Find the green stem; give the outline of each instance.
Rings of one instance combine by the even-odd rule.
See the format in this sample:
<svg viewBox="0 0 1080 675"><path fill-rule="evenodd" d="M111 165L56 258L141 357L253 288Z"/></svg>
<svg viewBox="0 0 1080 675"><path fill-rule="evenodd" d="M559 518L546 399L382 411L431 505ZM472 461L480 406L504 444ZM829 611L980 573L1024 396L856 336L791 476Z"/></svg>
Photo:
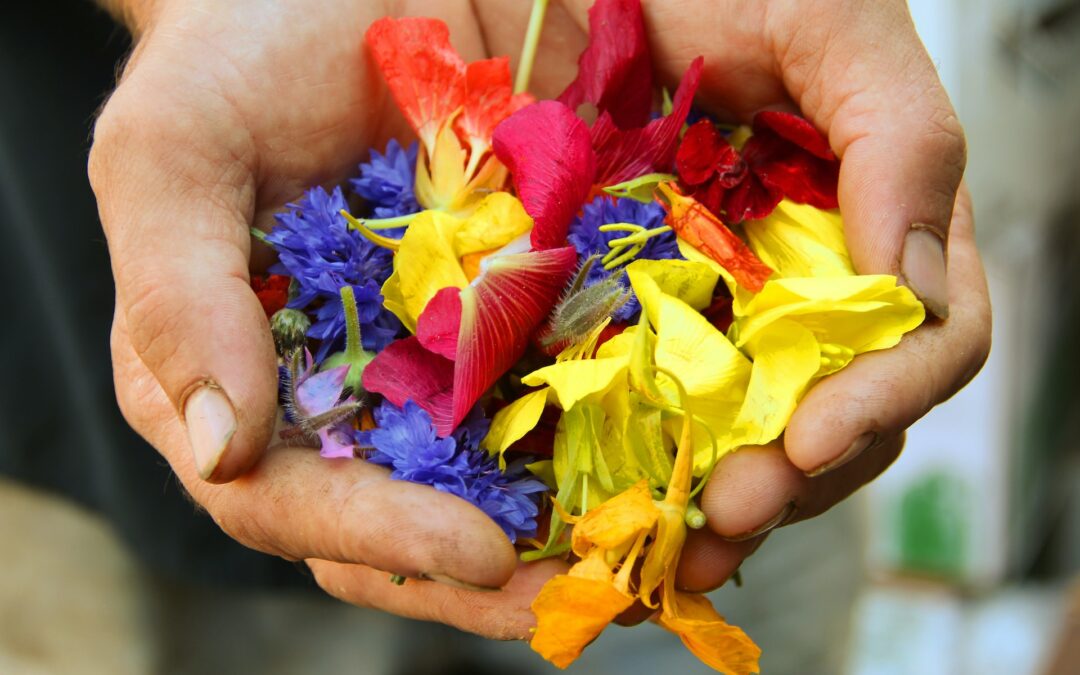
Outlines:
<svg viewBox="0 0 1080 675"><path fill-rule="evenodd" d="M545 15L549 0L534 0L526 35L515 81L514 93L522 93L528 90L529 83Z"/></svg>
<svg viewBox="0 0 1080 675"><path fill-rule="evenodd" d="M353 288L347 285L340 288L340 293L345 314L347 335L346 350L346 356L352 363L361 356L362 350L360 326L358 314L358 309Z"/></svg>

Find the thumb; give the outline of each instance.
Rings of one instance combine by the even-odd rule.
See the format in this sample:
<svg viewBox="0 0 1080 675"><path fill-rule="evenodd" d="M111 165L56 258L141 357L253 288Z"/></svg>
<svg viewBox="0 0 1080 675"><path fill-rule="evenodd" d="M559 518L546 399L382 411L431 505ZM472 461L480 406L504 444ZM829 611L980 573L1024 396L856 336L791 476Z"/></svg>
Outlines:
<svg viewBox="0 0 1080 675"><path fill-rule="evenodd" d="M234 479L253 464L270 441L276 410L276 358L265 315L249 284L248 265L250 242L243 201L251 179L235 159L216 160L213 151L221 139L208 138L205 153L198 145L199 130L178 121L173 110L169 120L160 120L161 115L132 115L119 105L120 92L98 121L89 169L108 240L117 290L118 313L123 313L134 349L170 399L185 426L195 465L203 479L218 483Z"/></svg>
<svg viewBox="0 0 1080 675"><path fill-rule="evenodd" d="M787 56L793 63L789 77L807 76L791 87L817 125L828 130L829 141L842 160L839 181L839 202L845 217L846 238L858 272L897 274L925 304L929 311L943 319L949 314L946 278L946 244L953 205L966 162L965 138L948 96L917 34L904 2L882 1L851 10L848 27L824 40L815 39L804 31ZM805 54L810 49L817 54L812 59ZM816 62L814 68L796 65Z"/></svg>

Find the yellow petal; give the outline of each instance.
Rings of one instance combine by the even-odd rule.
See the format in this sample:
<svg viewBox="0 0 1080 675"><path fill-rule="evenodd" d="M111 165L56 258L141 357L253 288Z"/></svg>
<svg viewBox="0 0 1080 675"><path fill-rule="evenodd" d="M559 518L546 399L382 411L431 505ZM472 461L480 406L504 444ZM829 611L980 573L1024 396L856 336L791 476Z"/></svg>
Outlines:
<svg viewBox="0 0 1080 675"><path fill-rule="evenodd" d="M384 297L392 297L392 305L388 307L411 331L415 332L416 321L428 302L440 289L448 287L464 288L469 282L453 249L454 236L464 221L454 216L439 211L429 210L423 212L412 221L401 240L398 251L395 255L393 281L389 280L384 284Z"/></svg>
<svg viewBox="0 0 1080 675"><path fill-rule="evenodd" d="M547 389L540 389L524 395L496 413L491 422L489 430L480 447L491 453L499 455L500 468L505 469L505 460L503 453L514 443L534 428L540 419L545 407L548 393Z"/></svg>
<svg viewBox="0 0 1080 675"><path fill-rule="evenodd" d="M548 581L534 600L531 606L537 618L537 627L530 644L535 651L559 668L565 668L577 658L585 647L597 637L610 622L633 604L633 597L621 593L608 581L564 575L557 575Z"/></svg>
<svg viewBox="0 0 1080 675"><path fill-rule="evenodd" d="M448 210L452 206L465 186L466 151L458 139L453 129L453 117L443 125L436 139L435 147L430 158L425 161L427 152L422 152L418 162L415 194L419 204L428 209Z"/></svg>
<svg viewBox="0 0 1080 675"><path fill-rule="evenodd" d="M719 278L719 272L707 264L682 260L653 260L641 259L635 261L626 267L626 272L635 290L640 283L640 277L644 275L652 279L660 292L683 301L692 308L699 311L708 307L712 302L713 291ZM633 284L635 277L639 279L639 284ZM649 288L646 292L653 290Z"/></svg>
<svg viewBox="0 0 1080 675"><path fill-rule="evenodd" d="M842 218L837 211L828 211L784 199L769 216L760 220L747 221L743 226L750 247L758 257L781 277L838 277L855 275L844 237Z"/></svg>
<svg viewBox="0 0 1080 675"><path fill-rule="evenodd" d="M755 357L746 394L734 426L736 430L732 441L740 445L760 445L776 439L786 426L798 402L821 365L820 349L812 333L797 323L785 320L772 323L768 329L757 334L752 345Z"/></svg>
<svg viewBox="0 0 1080 675"><path fill-rule="evenodd" d="M673 575L686 538L685 510L666 503L657 504L659 514L656 535L642 566L639 589L639 597L649 607L655 606L651 601L652 593L663 584L668 575Z"/></svg>
<svg viewBox="0 0 1080 675"><path fill-rule="evenodd" d="M582 557L592 546L607 550L613 550L626 547L644 531L650 530L656 522L660 512L652 498L647 481L642 480L585 514L573 528L573 550Z"/></svg>
<svg viewBox="0 0 1080 675"><path fill-rule="evenodd" d="M759 660L762 650L739 628L726 623L703 595L672 592L665 593L664 610L659 620L660 626L679 635L685 646L708 666L727 675L752 675L760 672Z"/></svg>
<svg viewBox="0 0 1080 675"><path fill-rule="evenodd" d="M496 192L485 197L454 235L454 251L459 258L471 254L498 249L531 229L534 221L527 213L519 200L507 192Z"/></svg>
<svg viewBox="0 0 1080 675"><path fill-rule="evenodd" d="M921 324L926 314L923 306L908 288L897 285L896 277L888 275L866 275L840 278L798 278L771 280L760 293L752 297L738 292L732 305L736 319L729 334L739 347L748 346L760 330L781 319L793 320L810 330L821 343L842 345L856 354L895 346L904 334Z"/></svg>
<svg viewBox="0 0 1080 675"><path fill-rule="evenodd" d="M728 271L717 262L681 238L677 238L677 245L681 255L689 261L705 265L722 279L730 292L734 293L736 288L739 288L738 284Z"/></svg>
<svg viewBox="0 0 1080 675"><path fill-rule="evenodd" d="M565 361L535 371L522 378L522 383L531 387L549 385L556 395L558 403L563 410L569 410L579 401L590 395L606 391L626 372L627 360L624 356L594 359Z"/></svg>

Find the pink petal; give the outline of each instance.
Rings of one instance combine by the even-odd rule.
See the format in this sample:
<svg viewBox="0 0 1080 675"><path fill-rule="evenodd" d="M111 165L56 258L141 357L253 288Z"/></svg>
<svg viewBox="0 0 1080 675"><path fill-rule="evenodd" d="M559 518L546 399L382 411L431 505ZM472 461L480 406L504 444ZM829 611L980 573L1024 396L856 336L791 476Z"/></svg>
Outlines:
<svg viewBox="0 0 1080 675"><path fill-rule="evenodd" d="M299 412L307 417L315 416L329 410L337 405L340 399L350 367L349 365L343 365L307 377L297 388L296 395Z"/></svg>
<svg viewBox="0 0 1080 675"><path fill-rule="evenodd" d="M499 124L494 133L493 146L496 155L511 171L515 188L526 210L534 220L531 242L534 249L543 250L564 246L569 225L590 192L595 172L595 161L587 127L568 107L555 101L542 101L523 108Z"/></svg>
<svg viewBox="0 0 1080 675"><path fill-rule="evenodd" d="M363 372L362 383L366 391L380 394L396 406L403 407L406 401L411 399L431 414L436 423L453 430L454 424L449 416L453 406L454 362L424 348L417 337L411 336L393 342L380 352L368 365Z"/></svg>
<svg viewBox="0 0 1080 675"><path fill-rule="evenodd" d="M703 58L699 57L692 62L684 75L673 101L673 110L668 116L651 121L645 127L625 131L618 128L610 114L604 112L592 127L592 144L596 154L596 183L602 186L612 185L650 173L672 171L680 133L690 109L700 81L703 67Z"/></svg>
<svg viewBox="0 0 1080 675"><path fill-rule="evenodd" d="M520 359L529 344L531 336L548 316L562 293L577 265L577 253L571 246L543 251L501 256L492 259L481 276L472 284L461 291L461 329L458 340L452 411L450 415L432 413L439 436L448 436L465 417L479 398Z"/></svg>
<svg viewBox="0 0 1080 675"><path fill-rule="evenodd" d="M641 127L647 122L652 102L652 64L639 0L598 0L589 11L589 44L578 59L579 68L577 77L557 99L575 111L585 100L593 104L601 112L608 112L616 126L623 129Z"/></svg>
<svg viewBox="0 0 1080 675"><path fill-rule="evenodd" d="M386 17L374 22L367 31L366 38L376 64L381 71L398 106L429 151L434 148L436 135L443 124L465 101L465 64L450 44L449 31L445 23L436 19L415 17L397 18Z"/></svg>
<svg viewBox="0 0 1080 675"><path fill-rule="evenodd" d="M424 348L451 360L456 358L461 317L460 289L452 286L439 290L426 305L417 322L417 337Z"/></svg>
<svg viewBox="0 0 1080 675"><path fill-rule="evenodd" d="M355 444L351 436L348 432L350 428L347 424L343 425L339 424L322 429L318 434L321 442L320 455L325 458L353 458L355 454Z"/></svg>

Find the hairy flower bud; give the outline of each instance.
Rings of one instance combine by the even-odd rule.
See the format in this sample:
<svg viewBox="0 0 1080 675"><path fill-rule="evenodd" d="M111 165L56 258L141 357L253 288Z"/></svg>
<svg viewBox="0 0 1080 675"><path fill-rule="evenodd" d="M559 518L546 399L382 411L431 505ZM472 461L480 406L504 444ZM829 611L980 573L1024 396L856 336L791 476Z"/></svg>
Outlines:
<svg viewBox="0 0 1080 675"><path fill-rule="evenodd" d="M271 319L271 330L278 355L284 357L304 347L306 339L306 334L311 325L310 320L301 310L285 308L276 312Z"/></svg>

